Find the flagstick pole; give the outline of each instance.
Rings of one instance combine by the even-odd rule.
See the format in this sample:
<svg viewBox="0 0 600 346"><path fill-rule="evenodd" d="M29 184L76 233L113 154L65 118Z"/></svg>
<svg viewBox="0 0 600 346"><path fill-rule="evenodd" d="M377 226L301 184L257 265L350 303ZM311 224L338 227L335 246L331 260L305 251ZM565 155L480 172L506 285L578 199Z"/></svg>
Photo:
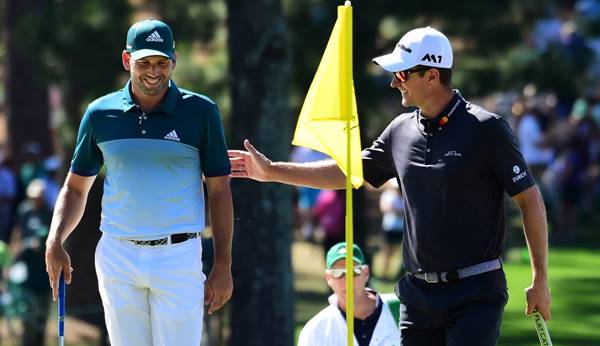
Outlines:
<svg viewBox="0 0 600 346"><path fill-rule="evenodd" d="M347 149L347 164L346 189L346 229L345 227L346 246L346 315L348 331L348 346L352 346L354 336L353 332L354 328L354 297L353 282L354 274L353 269L354 265L353 256L353 213L351 171L352 164L351 161L351 136L350 132L351 128L350 120L347 118L346 125Z"/></svg>
<svg viewBox="0 0 600 346"><path fill-rule="evenodd" d="M353 346L354 334L354 291L353 282L354 274L353 269L354 265L353 256L353 214L352 191L352 176L351 133L352 105L349 106L350 98L347 98L343 108L345 108L344 114L346 118L346 152L347 156L346 193L346 219L345 224L346 250L346 310L347 332L347 346ZM345 47L351 60L352 54L352 35L346 43L351 47ZM351 1L345 1L345 6L351 6ZM342 85L347 85L353 81L349 81L349 83L342 83ZM352 69L353 64L350 62L350 69Z"/></svg>
<svg viewBox="0 0 600 346"><path fill-rule="evenodd" d="M347 120L346 125L347 149L347 162L346 191L346 247L347 251L346 256L346 313L348 332L348 346L352 346L354 336L353 332L354 328L354 299L353 280L354 274L353 269L354 265L353 256L353 215L351 172L351 161L350 120Z"/></svg>

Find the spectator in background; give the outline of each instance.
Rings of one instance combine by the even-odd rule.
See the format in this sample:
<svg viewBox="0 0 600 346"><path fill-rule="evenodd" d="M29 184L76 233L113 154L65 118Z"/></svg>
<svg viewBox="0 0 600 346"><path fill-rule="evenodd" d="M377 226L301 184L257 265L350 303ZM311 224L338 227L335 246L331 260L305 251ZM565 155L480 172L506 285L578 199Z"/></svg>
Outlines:
<svg viewBox="0 0 600 346"><path fill-rule="evenodd" d="M553 157L553 152L545 143L545 136L541 111L536 107L534 98L525 102L526 108L524 114L520 116L518 121L516 135L519 142L522 154L534 177L538 180L540 179L547 166L551 161Z"/></svg>
<svg viewBox="0 0 600 346"><path fill-rule="evenodd" d="M319 226L323 232L322 246L323 246L325 252L336 244L345 240L345 190L322 190L319 194L315 205L313 209L313 213Z"/></svg>
<svg viewBox="0 0 600 346"><path fill-rule="evenodd" d="M383 274L384 278L392 280L399 277L400 265L398 269L390 272L390 265L391 259L394 253L400 253L400 259L402 256L402 241L405 222L404 217L404 202L397 181L394 179L389 181L383 186L384 190L380 197L380 208L382 215L382 227L384 242L384 257Z"/></svg>
<svg viewBox="0 0 600 346"><path fill-rule="evenodd" d="M32 180L43 177L45 174L41 153L41 149L39 143L35 142L29 142L25 144L23 149L25 154L25 162L21 166L19 173L19 181L22 187L27 187Z"/></svg>
<svg viewBox="0 0 600 346"><path fill-rule="evenodd" d="M26 200L21 203L18 210L17 221L14 238L19 245L18 248L23 249L31 247L37 247L40 240L45 241L48 234L50 223L52 219L52 208L48 205L44 196L46 188L46 182L42 179L34 179L28 185L26 191Z"/></svg>
<svg viewBox="0 0 600 346"><path fill-rule="evenodd" d="M17 254L11 269L14 288L11 289L14 299L19 302L21 316L23 323L22 345L44 345L46 325L50 307L51 290L48 284L44 258L45 248L44 244L48 233L53 212L44 200L45 182L40 179L33 179L27 187L26 192L27 199L19 207L16 236L19 245Z"/></svg>
<svg viewBox="0 0 600 346"><path fill-rule="evenodd" d="M313 238L315 225L312 210L316 203L319 194L321 190L313 188L300 186L296 187L298 196L297 197L297 219L300 230L300 238L304 240L310 240ZM327 159L329 157L322 153L309 148L297 146L293 150L291 156L291 161L301 163L318 161Z"/></svg>
<svg viewBox="0 0 600 346"><path fill-rule="evenodd" d="M13 170L12 163L10 159L3 157L3 153L0 151L0 241L7 243L10 239L14 221L15 204L17 203L17 199L18 185L16 176Z"/></svg>
<svg viewBox="0 0 600 346"><path fill-rule="evenodd" d="M46 185L44 197L48 206L53 209L58 197L60 191L60 187L56 179L57 172L60 167L60 159L56 156L51 156L43 161L43 166L45 173L43 179Z"/></svg>
<svg viewBox="0 0 600 346"><path fill-rule="evenodd" d="M346 344L347 336L346 313L346 289L345 285L346 265L346 243L338 243L327 252L325 278L333 293L329 298L329 305L308 321L299 335L298 346L337 346ZM354 336L354 345L361 346L385 346L398 345L400 338L399 331L388 305L384 303L379 295L374 291L366 287L369 276L369 268L365 263L363 253L358 246L354 245L352 257L354 261Z"/></svg>

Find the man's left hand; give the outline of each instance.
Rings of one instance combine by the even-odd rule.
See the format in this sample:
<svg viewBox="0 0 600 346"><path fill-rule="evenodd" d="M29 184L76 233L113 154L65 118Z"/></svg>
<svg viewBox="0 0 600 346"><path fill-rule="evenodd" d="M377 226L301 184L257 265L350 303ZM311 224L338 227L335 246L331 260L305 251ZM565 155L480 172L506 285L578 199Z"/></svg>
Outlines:
<svg viewBox="0 0 600 346"><path fill-rule="evenodd" d="M525 289L527 303L526 310L526 315L531 315L534 310L538 310L546 321L551 319L550 305L551 303L550 293L548 285L546 283L542 284L535 284Z"/></svg>
<svg viewBox="0 0 600 346"><path fill-rule="evenodd" d="M221 267L216 264L209 275L205 285L204 302L205 306L209 306L208 313L209 315L218 310L230 300L233 290L233 283L231 269L229 266L225 266Z"/></svg>

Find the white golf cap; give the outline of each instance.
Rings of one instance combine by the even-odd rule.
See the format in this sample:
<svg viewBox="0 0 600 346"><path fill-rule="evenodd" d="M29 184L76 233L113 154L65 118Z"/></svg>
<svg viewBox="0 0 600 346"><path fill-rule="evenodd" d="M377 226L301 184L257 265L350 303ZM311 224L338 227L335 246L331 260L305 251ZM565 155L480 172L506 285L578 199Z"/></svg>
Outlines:
<svg viewBox="0 0 600 346"><path fill-rule="evenodd" d="M428 27L414 29L405 34L400 40L392 53L374 58L372 61L387 71L392 72L396 72L406 70L418 65L428 66L442 68L452 68L453 56L451 45L447 37L439 31L428 26Z"/></svg>

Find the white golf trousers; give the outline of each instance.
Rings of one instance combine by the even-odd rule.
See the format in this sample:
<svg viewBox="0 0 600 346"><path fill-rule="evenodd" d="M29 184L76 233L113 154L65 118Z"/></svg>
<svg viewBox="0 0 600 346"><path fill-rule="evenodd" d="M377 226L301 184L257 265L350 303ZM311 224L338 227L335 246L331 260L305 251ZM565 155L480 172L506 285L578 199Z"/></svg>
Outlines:
<svg viewBox="0 0 600 346"><path fill-rule="evenodd" d="M190 239L181 243L156 246L141 246L103 234L98 244L95 255L95 263L100 294L102 299L109 338L113 346L200 346L202 331L204 286L205 276L202 272L201 254L202 250L200 238Z"/></svg>

